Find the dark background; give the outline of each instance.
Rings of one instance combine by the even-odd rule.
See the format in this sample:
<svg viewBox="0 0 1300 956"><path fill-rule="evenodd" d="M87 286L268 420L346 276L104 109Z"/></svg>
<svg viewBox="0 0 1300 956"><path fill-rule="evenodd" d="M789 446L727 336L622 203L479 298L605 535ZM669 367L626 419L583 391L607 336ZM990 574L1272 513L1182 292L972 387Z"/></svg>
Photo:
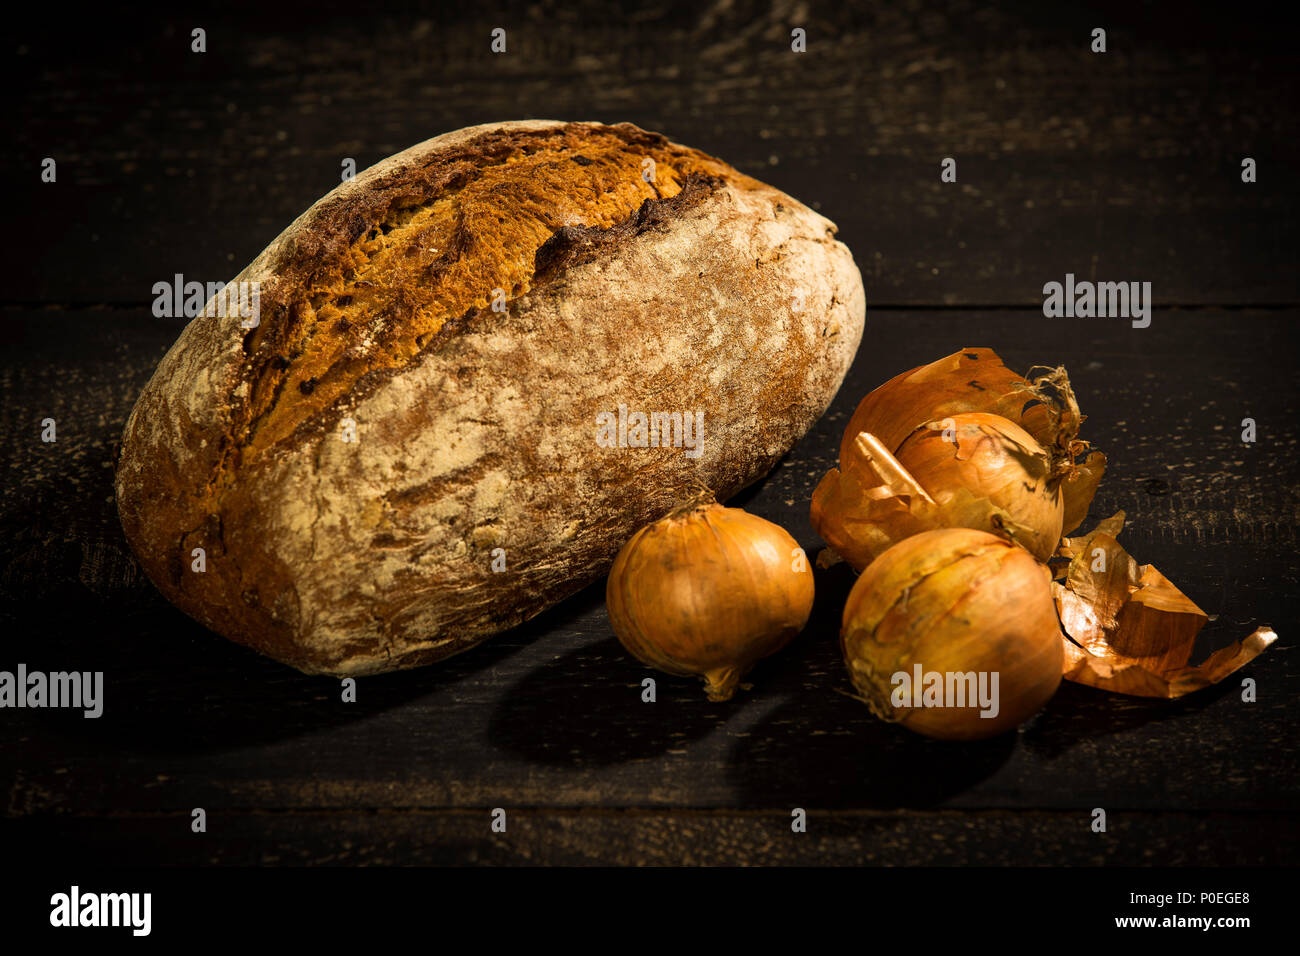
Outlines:
<svg viewBox="0 0 1300 956"><path fill-rule="evenodd" d="M462 5L421 8L224 6L218 13L37 11L3 40L8 126L0 371L0 669L105 670L105 716L48 710L0 711L0 825L8 848L100 863L771 863L1252 864L1292 862L1296 832L1297 414L1297 78L1290 31L1245 5L1190 10L1180 4L879 4L719 2L637 5ZM783 524L812 554L820 545L807 520L808 501L859 398L893 374L968 346L993 346L1012 367L1065 363L1089 418L1084 434L1111 457L1091 520L1125 509L1131 521L1120 540L1140 562L1155 564L1211 615L1196 658L1269 622L1282 637L1265 655L1223 684L1174 703L1119 697L1068 683L1021 732L975 745L941 745L877 721L852 698L835 639L850 572L819 572L814 620L792 646L752 671L753 690L724 705L707 704L697 683L660 676L657 704L639 702L642 669L611 637L599 583L523 627L435 667L359 681L359 703L341 704L337 680L307 677L223 640L170 607L138 570L116 521L110 465L126 414L182 322L151 317L152 283L172 278L229 280L311 202L337 184L344 157L364 167L425 138L470 124L530 117L633 122L719 156L836 220L868 288L867 326L857 361L832 409L769 478L733 502ZM1152 282L1156 305L1150 329L1118 319L1044 319L1041 286L1065 277ZM507 28L508 54L488 52L492 27ZM1092 27L1107 28L1109 53L1089 53ZM189 53L191 27L206 27L208 53ZM790 833L791 808L809 810L808 833ZM1257 679L1259 702L1240 702L1241 676ZM489 832L491 808L509 811L507 834ZM957 158L958 183L940 183L939 162ZM39 181L44 156L58 160L58 184ZM208 811L208 833L190 833L191 808ZM808 53L789 52L794 26L807 29ZM1241 183L1242 157L1257 159L1259 182ZM1108 833L1090 832L1092 808L1108 810ZM58 443L41 443L39 422L57 419ZM1240 441L1242 418L1258 421L1258 442Z"/></svg>

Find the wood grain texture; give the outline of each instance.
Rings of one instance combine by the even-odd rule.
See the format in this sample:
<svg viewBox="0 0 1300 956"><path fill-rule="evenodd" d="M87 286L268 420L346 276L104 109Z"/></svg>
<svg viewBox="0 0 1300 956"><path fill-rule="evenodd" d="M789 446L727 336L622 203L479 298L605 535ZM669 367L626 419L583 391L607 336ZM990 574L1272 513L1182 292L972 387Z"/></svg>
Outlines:
<svg viewBox="0 0 1300 956"><path fill-rule="evenodd" d="M1256 844L1254 836L1261 828L1281 832L1292 824L1289 813L1115 813L1105 835L1089 830L1090 815L1021 811L914 813L809 813L806 833L792 833L788 808L754 812L512 811L504 834L490 832L490 812L324 812L226 813L210 816L207 834L191 834L189 813L43 819L0 830L14 851L111 861L111 866L621 866L1013 866L1026 864L1025 847L1035 847L1034 864L1052 867L1066 861L1081 866L1263 866L1289 863L1285 846Z"/></svg>
<svg viewBox="0 0 1300 956"><path fill-rule="evenodd" d="M227 281L316 198L337 183L345 157L364 167L431 136L477 123L532 117L632 122L703 150L787 192L836 221L862 267L873 304L1041 302L1041 284L1066 273L1151 281L1161 303L1277 303L1300 298L1287 250L1296 245L1300 206L1287 174L1298 158L1296 75L1279 38L1232 14L1191 13L1180 6L1116 4L1096 13L1041 10L1030 4L805 5L783 1L582 8L553 3L407 17L326 9L289 25L259 9L254 30L233 11L205 16L210 52L189 54L189 23L164 19L145 28L104 22L94 37L71 37L59 22L27 32L11 65L18 112L14 142L2 161L14 217L29 229L11 254L7 301L147 303L153 283L179 272L206 281ZM1097 15L1110 27L1108 54L1089 54L1087 41ZM51 154L61 162L58 185L39 182L39 161ZM491 55L489 31L497 24L508 29L508 53ZM1259 183L1242 184L1239 163L1248 154L1259 162ZM790 29L804 22L809 52L790 52ZM958 159L958 183L940 183L942 158ZM69 270L61 262L98 264Z"/></svg>
<svg viewBox="0 0 1300 956"><path fill-rule="evenodd" d="M1212 615L1196 657L1268 621L1284 638L1242 673L1259 681L1259 702L1243 705L1236 681L1173 703L1127 699L1067 684L1026 729L1002 739L953 749L880 723L854 699L833 639L852 574L842 567L818 573L818 598L809 627L793 645L752 671L753 690L724 705L707 704L695 682L659 676L659 702L640 703L640 681L649 673L624 653L607 628L600 586L588 589L524 627L430 669L361 680L358 704L342 705L336 681L305 677L226 642L173 610L136 571L114 522L107 455L134 393L174 330L136 314L8 314L25 344L4 376L5 441L26 481L6 487L0 563L8 659L51 670L72 666L106 670L106 716L96 721L52 711L8 711L2 787L9 818L37 830L116 813L173 816L200 805L213 814L337 813L301 850L310 860L336 853L329 834L361 829L379 858L427 861L615 859L606 830L585 827L581 808L661 810L667 820L662 852L636 849L650 822L619 836L625 862L690 861L702 824L676 821L675 808L910 812L889 823L907 836L894 852L874 825L856 830L844 859L942 862L947 855L919 850L944 814L960 811L1040 812L1017 838L1048 832L1063 855L1080 863L1144 859L1134 845L1104 852L1071 832L1092 807L1149 813L1169 834L1152 859L1173 862L1181 820L1202 840L1222 814L1292 814L1298 789L1293 741L1296 665L1289 641L1297 620L1287 596L1296 579L1297 395L1284 381L1297 314L1199 311L1157 314L1151 328L1063 325L1028 312L957 312L888 311L868 319L874 348L863 352L831 411L767 481L740 499L747 509L782 524L810 551L819 546L808 523L807 501L859 396L890 374L964 341L992 345L1014 367L1061 360L1072 370L1091 439L1111 455L1112 468L1093 507L1093 519L1123 507L1131 518L1121 540L1139 560L1154 563ZM485 812L497 806L572 814L561 830L583 849L572 857L564 845L498 853L488 836L428 835L426 848L383 854L383 826L402 847L403 813ZM1267 828L1225 823L1216 860L1276 861L1277 839ZM754 834L786 825L773 821L709 860L763 862L781 858ZM970 859L1047 861L1044 843L1022 853L992 843ZM52 400L61 419L59 444L40 445L35 425ZM104 853L122 852L130 838L114 825L90 842ZM1238 421L1248 411L1261 423L1257 445L1240 444ZM214 859L251 859L253 845L208 850ZM164 840L152 860L196 858ZM267 839L278 824L263 819L246 825ZM362 825L361 810L388 814Z"/></svg>

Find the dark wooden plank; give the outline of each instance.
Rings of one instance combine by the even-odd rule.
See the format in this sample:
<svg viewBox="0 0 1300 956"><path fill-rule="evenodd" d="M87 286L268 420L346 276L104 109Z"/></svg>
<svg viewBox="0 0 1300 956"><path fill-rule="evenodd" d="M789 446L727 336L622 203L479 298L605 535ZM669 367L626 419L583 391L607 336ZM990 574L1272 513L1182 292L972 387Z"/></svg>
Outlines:
<svg viewBox="0 0 1300 956"><path fill-rule="evenodd" d="M594 812L507 810L507 832L491 833L489 810L360 814L356 812L211 814L206 834L191 833L189 814L121 814L96 818L55 816L24 820L21 828L0 826L0 835L16 858L59 859L64 867L83 862L115 866L401 866L412 865L865 866L1000 866L1024 864L1094 866L1250 866L1291 864L1291 850L1284 840L1265 838L1294 832L1294 813L1235 813L1135 812L1111 814L1106 834L1093 833L1088 813L1061 814L1038 811L808 813L806 833L792 833L788 809L753 812Z"/></svg>
<svg viewBox="0 0 1300 956"><path fill-rule="evenodd" d="M1111 320L1050 321L1031 311L883 311L869 316L866 344L831 411L769 478L737 501L788 528L810 552L819 546L807 519L807 497L834 455L840 431L860 396L895 372L967 345L992 345L1015 367L1060 362L1070 367L1089 421L1088 436L1113 457L1093 517L1125 508L1132 522L1121 538L1139 560L1156 564L1217 619L1203 633L1201 654L1268 621L1283 635L1278 645L1244 671L1259 681L1259 702L1240 703L1235 681L1175 703L1131 700L1068 684L1020 734L973 746L941 746L880 723L852 699L835 644L839 613L852 577L842 567L818 574L818 601L810 627L789 649L755 669L753 690L724 705L707 704L694 683L661 676L658 704L641 704L637 685L646 674L609 635L599 583L518 630L432 668L362 680L357 705L339 703L337 682L300 675L210 634L164 602L137 570L116 526L108 460L134 396L177 330L136 311L42 311L5 315L7 365L0 379L0 447L10 459L0 518L0 615L5 665L106 671L106 716L94 721L54 711L6 710L0 781L7 816L33 833L115 813L174 815L200 805L212 813L376 810L387 815L353 845L383 847L422 825L397 820L404 813L454 809L705 808L773 811L794 806L841 812L906 809L1062 811L1040 819L1051 840L1025 843L1023 860L1133 860L1133 847L1109 856L1072 830L1091 807L1152 813L1169 835L1154 859L1168 859L1184 823L1214 811L1282 813L1296 805L1294 608L1300 404L1291 370L1297 312L1159 311L1145 331ZM462 841L432 824L417 861L496 859L491 842ZM1243 825L1213 859L1275 860L1278 832ZM250 843L203 850L227 860L246 859L285 817L247 822ZM553 833L525 852L562 862L570 845ZM159 832L157 821L102 836L104 851L133 853L112 834ZM59 443L39 443L39 420L49 413L59 420ZM581 839L570 829L573 845L601 860L603 832ZM1257 444L1239 442L1239 420L1249 414L1260 423ZM850 853L885 854L878 844L854 838ZM306 856L328 855L326 830L319 840L305 845ZM914 848L932 825L928 816L913 829ZM674 854L699 833L687 827ZM1196 841L1213 825L1195 823Z"/></svg>
<svg viewBox="0 0 1300 956"><path fill-rule="evenodd" d="M57 12L26 30L9 65L19 115L4 163L13 231L7 302L148 302L153 284L178 272L203 281L228 280L310 203L336 184L344 156L363 166L432 135L474 123L533 116L637 122L709 151L811 203L836 221L864 271L872 304L1026 304L1040 302L1042 284L1067 273L1149 281L1161 303L1257 304L1300 300L1293 260L1300 220L1296 185L1297 81L1290 50L1259 27L1228 15L1197 20L1180 7L1118 5L1098 14L1110 29L1111 53L1087 53L1089 14L958 2L947 9L829 5L809 15L789 5L668 3L618 8L522 7L490 14L468 7L437 14L356 16L351 8L295 19L231 11L200 17L209 32L208 54L187 53L192 17L161 16L143 26L107 21L72 37ZM789 52L789 29L806 17L810 52ZM497 23L509 29L509 53L491 55L487 33ZM40 183L37 164L51 154L61 162L58 184ZM1237 170L1243 154L1259 160L1260 182L1245 186ZM940 184L939 160L958 158L959 183Z"/></svg>

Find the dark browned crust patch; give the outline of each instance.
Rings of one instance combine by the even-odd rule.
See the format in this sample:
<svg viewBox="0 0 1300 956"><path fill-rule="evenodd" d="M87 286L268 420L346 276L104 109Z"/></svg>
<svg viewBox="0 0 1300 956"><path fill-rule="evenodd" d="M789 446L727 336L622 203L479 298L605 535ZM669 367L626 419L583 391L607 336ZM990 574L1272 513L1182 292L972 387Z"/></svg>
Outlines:
<svg viewBox="0 0 1300 956"><path fill-rule="evenodd" d="M725 184L721 177L693 172L683 179L681 190L670 198L659 200L647 199L633 216L609 228L574 226L562 226L537 251L534 258L534 288L554 280L556 276L571 268L605 257L613 247L652 229L668 225Z"/></svg>
<svg viewBox="0 0 1300 956"><path fill-rule="evenodd" d="M240 467L289 437L303 424L353 393L359 381L377 371L401 369L427 348L436 346L445 325L488 308L496 288L508 301L641 231L679 215L735 172L718 160L629 125L566 124L541 131L493 131L389 173L361 191L345 194L321 206L270 266L277 281L261 301L262 322L244 338L247 399L231 410L231 424L209 485L215 490L227 482ZM646 159L654 161L655 176L648 182L640 175Z"/></svg>

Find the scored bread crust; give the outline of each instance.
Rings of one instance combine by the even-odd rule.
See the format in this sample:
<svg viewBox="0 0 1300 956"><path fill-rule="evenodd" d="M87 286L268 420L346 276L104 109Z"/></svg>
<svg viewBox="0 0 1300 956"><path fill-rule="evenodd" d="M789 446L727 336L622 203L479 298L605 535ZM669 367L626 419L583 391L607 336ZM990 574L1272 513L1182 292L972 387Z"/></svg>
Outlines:
<svg viewBox="0 0 1300 956"><path fill-rule="evenodd" d="M117 473L117 497L125 535L149 577L175 605L223 635L309 673L360 675L416 666L444 658L526 620L604 574L624 541L702 482L723 500L766 474L827 408L856 352L866 309L860 274L831 222L780 192L694 151L711 174L606 230L565 230L537 254L539 281L509 302L505 315L480 307L450 321L408 363L363 373L348 392L263 452L243 459L233 424L251 399L247 337L235 316L201 316L190 323L160 364L127 422ZM301 248L321 248L320 238L402 171L436 167L439 159L490 137L613 130L654 138L633 126L527 121L473 127L434 138L383 161L327 195L293 223L234 280L261 283L263 301L276 302ZM702 454L692 459L680 448L605 448L597 443L597 413L618 411L620 403L632 411L704 412ZM345 417L356 422L356 442L339 438ZM207 570L193 570L193 549L204 548Z"/></svg>

